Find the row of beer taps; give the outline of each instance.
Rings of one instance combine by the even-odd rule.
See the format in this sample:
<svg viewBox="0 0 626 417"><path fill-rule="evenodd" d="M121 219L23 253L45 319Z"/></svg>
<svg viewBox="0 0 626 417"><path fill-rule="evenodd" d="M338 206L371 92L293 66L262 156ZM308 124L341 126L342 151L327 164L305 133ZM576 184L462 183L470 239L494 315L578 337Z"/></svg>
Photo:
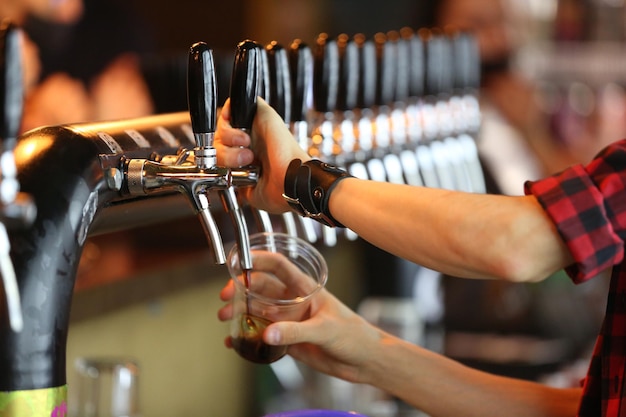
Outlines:
<svg viewBox="0 0 626 417"><path fill-rule="evenodd" d="M274 41L265 46L247 39L237 44L230 83L231 122L234 127L250 131L256 110L257 96L265 99L281 116L299 145L312 156L345 168L354 176L368 179L479 192L485 191L475 140L481 118L478 100L479 62L477 47L472 36L465 32L404 28L368 38L361 34L332 37L321 33L310 46L298 38L285 47ZM123 197L136 198L177 190L186 196L195 210L213 250L217 263L224 264L226 257L221 233L212 212L212 193L217 193L222 206L232 222L244 270L252 267L247 219L250 212L259 231L279 230L302 237L313 243L321 239L326 246L335 246L340 235L354 240L358 236L350 230L333 229L291 213L276 216L241 205L237 189L254 185L260 174L258 166L229 168L218 166L214 139L218 109L213 51L205 42L198 42L189 49L187 87L193 149L181 147L175 155L152 155L146 158L122 157L119 167L103 172L108 188ZM35 217L35 207L28 197L19 192L13 155L22 109L21 73L17 32L11 26L3 29L2 96L2 140L0 196L0 269L12 328L17 331L22 327L17 282L9 254L8 227L27 226Z"/></svg>
<svg viewBox="0 0 626 417"><path fill-rule="evenodd" d="M453 30L403 28L402 30L376 34L369 40L363 33L352 36L341 34L334 39L325 33L319 35L311 47L298 38L286 48L274 41L261 50L262 89L260 93L283 118L300 145L312 156L345 168L356 177L375 180L485 193L485 185L475 140L481 124L481 117L478 93L480 78L480 58L475 40L471 34ZM335 246L339 232L351 240L358 236L350 230L341 231L320 225L306 218L290 219L288 214L284 216L284 229L289 233L302 233L307 240L314 242L321 238L326 246Z"/></svg>

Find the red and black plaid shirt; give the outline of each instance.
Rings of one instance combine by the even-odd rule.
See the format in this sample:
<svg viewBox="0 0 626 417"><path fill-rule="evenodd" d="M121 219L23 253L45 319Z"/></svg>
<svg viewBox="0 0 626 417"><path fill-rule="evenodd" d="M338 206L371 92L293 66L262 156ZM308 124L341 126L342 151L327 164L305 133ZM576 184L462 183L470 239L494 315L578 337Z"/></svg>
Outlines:
<svg viewBox="0 0 626 417"><path fill-rule="evenodd" d="M583 417L599 416L626 417L626 387L624 382L626 366L626 263L624 259L624 241L626 237L626 139L611 145L604 150L587 166L577 165L549 178L526 184L526 193L535 195L556 225L559 232L570 250L575 262L565 269L575 283L581 283L594 277L607 268L612 268L611 281L604 322L597 340L587 376L584 381L583 394L578 416Z"/></svg>

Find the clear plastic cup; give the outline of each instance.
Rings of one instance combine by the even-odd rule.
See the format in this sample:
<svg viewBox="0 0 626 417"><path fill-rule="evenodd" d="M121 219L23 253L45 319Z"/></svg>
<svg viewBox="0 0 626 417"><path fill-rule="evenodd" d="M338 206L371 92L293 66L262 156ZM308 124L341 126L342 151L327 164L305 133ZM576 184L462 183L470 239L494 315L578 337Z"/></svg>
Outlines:
<svg viewBox="0 0 626 417"><path fill-rule="evenodd" d="M230 328L230 334L234 350L242 357L252 362L268 364L278 360L286 354L288 346L271 346L264 343L262 337L264 330L269 324L279 321L300 321L308 318L311 299L326 285L328 274L327 262L316 248L302 239L282 233L260 233L250 236L250 245L252 257L252 269L248 271L241 268L238 248L236 244L228 254L227 265L235 286L235 295L232 302L233 312Z"/></svg>

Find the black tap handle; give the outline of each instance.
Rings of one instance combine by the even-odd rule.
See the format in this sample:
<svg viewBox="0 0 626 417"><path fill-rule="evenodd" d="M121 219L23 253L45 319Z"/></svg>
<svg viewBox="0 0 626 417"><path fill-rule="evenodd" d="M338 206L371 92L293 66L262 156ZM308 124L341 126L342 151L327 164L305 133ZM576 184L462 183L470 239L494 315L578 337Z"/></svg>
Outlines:
<svg viewBox="0 0 626 417"><path fill-rule="evenodd" d="M474 89L475 90L480 87L480 59L478 47L475 37L468 32L458 31L450 34L453 49L454 61L454 88L458 90Z"/></svg>
<svg viewBox="0 0 626 417"><path fill-rule="evenodd" d="M292 98L290 72L287 51L284 47L275 41L266 46L266 50L268 61L270 88L270 104L288 125L291 121L291 113L292 107L291 102Z"/></svg>
<svg viewBox="0 0 626 417"><path fill-rule="evenodd" d="M388 40L394 44L393 58L395 62L395 78L394 101L406 102L409 96L409 61L410 55L409 44L404 37L402 37L400 32L396 31L391 31L387 33Z"/></svg>
<svg viewBox="0 0 626 417"><path fill-rule="evenodd" d="M376 49L373 41L366 39L365 35L361 34L354 35L355 44L357 45L359 60L359 84L357 102L358 108L370 108L374 106L376 99L377 67Z"/></svg>
<svg viewBox="0 0 626 417"><path fill-rule="evenodd" d="M289 51L289 60L291 80L292 98L292 111L291 116L293 121L306 121L307 115L309 108L309 98L312 90L313 76L313 56L310 47L305 43L298 39L291 43Z"/></svg>
<svg viewBox="0 0 626 417"><path fill-rule="evenodd" d="M401 31L401 36L407 44L409 60L408 61L408 71L409 97L421 97L424 93L425 72L424 51L424 46L421 37L417 36L411 28L403 28Z"/></svg>
<svg viewBox="0 0 626 417"><path fill-rule="evenodd" d="M230 85L231 125L236 128L245 129L251 129L254 117L256 113L257 98L259 94L261 71L261 51L264 49L257 43L250 40L244 40L238 44L235 56Z"/></svg>
<svg viewBox="0 0 626 417"><path fill-rule="evenodd" d="M376 105L385 105L390 104L393 100L395 92L395 79L396 73L395 50L395 44L389 40L384 33L380 32L374 35L374 40L376 48L377 62L378 69L377 74Z"/></svg>
<svg viewBox="0 0 626 417"><path fill-rule="evenodd" d="M426 89L425 94L435 96L442 94L450 93L453 87L452 54L452 50L449 38L444 35L439 29L432 29L430 30L420 30L420 35L424 41L425 48L426 64L425 83Z"/></svg>
<svg viewBox="0 0 626 417"><path fill-rule="evenodd" d="M268 55L266 50L259 45L260 50L259 59L259 85L258 87L259 91L258 96L262 98L269 103L272 98L271 95L271 85L269 63Z"/></svg>
<svg viewBox="0 0 626 417"><path fill-rule="evenodd" d="M2 118L0 121L0 139L3 141L5 149L12 149L20 127L23 109L24 90L21 52L20 45L20 30L12 23L8 21L3 21L0 27L0 48L2 52L0 56L0 73L2 77L2 81L0 84L0 114Z"/></svg>
<svg viewBox="0 0 626 417"><path fill-rule="evenodd" d="M337 44L335 40L329 38L327 34L323 33L317 37L314 53L313 99L315 109L320 112L331 112L336 110L337 97L339 78L339 58Z"/></svg>
<svg viewBox="0 0 626 417"><path fill-rule="evenodd" d="M359 86L359 54L356 43L345 34L338 35L337 41L339 53L340 68L338 92L337 107L340 110L351 110L357 107L358 92Z"/></svg>
<svg viewBox="0 0 626 417"><path fill-rule="evenodd" d="M215 132L216 123L217 101L217 95L216 78L212 51L205 42L196 42L190 49L189 54L187 82L188 103L192 127L194 133L198 134Z"/></svg>

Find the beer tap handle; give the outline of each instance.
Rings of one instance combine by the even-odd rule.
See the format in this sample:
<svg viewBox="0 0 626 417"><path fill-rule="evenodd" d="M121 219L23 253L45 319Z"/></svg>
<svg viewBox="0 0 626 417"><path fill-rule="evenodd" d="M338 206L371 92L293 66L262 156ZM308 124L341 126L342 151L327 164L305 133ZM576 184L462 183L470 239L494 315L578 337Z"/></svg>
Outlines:
<svg viewBox="0 0 626 417"><path fill-rule="evenodd" d="M377 73L376 98L376 104L379 106L389 105L394 101L394 97L396 85L395 44L385 33L377 33L374 38L376 48L378 69Z"/></svg>
<svg viewBox="0 0 626 417"><path fill-rule="evenodd" d="M213 142L216 123L216 81L212 51L205 42L199 42L192 45L189 52L188 63L187 88L189 112L196 145L194 151L196 163L199 169L207 169L216 165L216 154ZM209 239L213 248L216 262L222 265L226 260L225 251L219 230L210 211L210 205L206 189L201 188L192 190L192 199L205 233Z"/></svg>
<svg viewBox="0 0 626 417"><path fill-rule="evenodd" d="M357 100L357 107L362 109L371 108L375 105L376 99L377 65L376 48L373 41L368 39L362 34L358 34L353 37L359 53L359 84Z"/></svg>
<svg viewBox="0 0 626 417"><path fill-rule="evenodd" d="M251 40L244 40L238 44L235 56L230 86L231 124L233 127L249 132L252 126L257 107L257 96L262 95L261 86L263 84L261 81L265 71L262 70L262 54L263 48L257 43ZM267 101L270 97L264 96Z"/></svg>
<svg viewBox="0 0 626 417"><path fill-rule="evenodd" d="M310 47L299 39L295 39L291 44L288 53L288 57L291 91L291 129L295 138L302 149L308 150L310 146L310 140L308 128L307 118L311 104L311 100L313 76L313 56ZM310 243L315 243L318 238L316 229L317 225L315 221L309 218L297 216L306 238Z"/></svg>
<svg viewBox="0 0 626 417"><path fill-rule="evenodd" d="M293 99L289 60L287 50L281 45L275 41L267 45L266 50L269 71L270 93L270 104L283 119L288 128L291 124L293 107L292 102ZM316 232L311 233L312 220L298 216L291 212L286 212L282 214L285 227L287 233L293 236L298 236L297 221L305 232L306 236L309 241L314 242L317 238Z"/></svg>
<svg viewBox="0 0 626 417"><path fill-rule="evenodd" d="M268 66L270 89L270 98L269 103L280 116L284 120L285 124L289 125L292 119L291 115L292 107L291 102L292 98L291 85L287 52L279 43L273 41L265 47L268 61Z"/></svg>
<svg viewBox="0 0 626 417"><path fill-rule="evenodd" d="M339 54L337 44L335 40L329 38L328 34L322 33L317 37L314 53L313 97L314 109L324 114L336 111L339 77Z"/></svg>
<svg viewBox="0 0 626 417"><path fill-rule="evenodd" d="M337 108L342 111L347 111L355 109L357 105L359 82L359 54L356 43L345 34L338 35L339 67L339 80L338 87Z"/></svg>
<svg viewBox="0 0 626 417"><path fill-rule="evenodd" d="M212 51L205 42L199 42L192 45L189 55L187 84L189 112L196 145L194 151L197 165L202 168L208 168L216 165L216 152L213 146L214 134L216 125L217 95L216 78Z"/></svg>
<svg viewBox="0 0 626 417"><path fill-rule="evenodd" d="M291 102L292 106L291 116L293 122L306 122L311 103L311 99L313 80L313 57L311 49L307 44L298 39L291 43L288 56L289 62L291 82L292 98Z"/></svg>
<svg viewBox="0 0 626 417"><path fill-rule="evenodd" d="M354 160L354 155L356 151L355 122L354 111L357 105L359 82L359 53L356 43L345 34L340 34L337 39L339 54L339 81L338 90L337 107L343 114L340 127L341 137L341 148L343 152L343 160ZM359 237L355 232L348 228L344 230L345 237L349 240L355 240Z"/></svg>
<svg viewBox="0 0 626 417"><path fill-rule="evenodd" d="M230 87L231 111L231 122L234 127L250 132L256 111L257 97L270 101L270 87L267 57L261 45L251 40L244 40L237 46ZM265 232L273 232L273 227L271 217L266 211L253 209L252 214L260 229Z"/></svg>
<svg viewBox="0 0 626 417"><path fill-rule="evenodd" d="M323 33L317 36L314 52L313 97L314 109L322 116L320 124L315 128L321 140L320 148L312 149L321 159L334 159L336 147L333 135L333 113L336 109L339 79L339 55L337 43L334 39L330 39L327 33ZM337 242L337 234L334 228L323 226L322 231L324 243L328 246L335 246Z"/></svg>

